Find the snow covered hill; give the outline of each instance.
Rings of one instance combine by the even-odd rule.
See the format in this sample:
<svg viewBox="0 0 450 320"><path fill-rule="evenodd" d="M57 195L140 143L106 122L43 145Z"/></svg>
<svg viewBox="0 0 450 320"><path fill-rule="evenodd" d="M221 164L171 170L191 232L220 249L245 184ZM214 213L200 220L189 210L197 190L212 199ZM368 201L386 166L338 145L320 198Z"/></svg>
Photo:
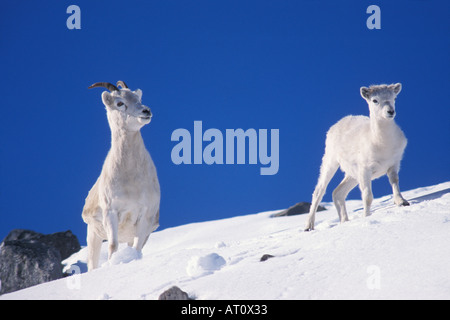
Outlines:
<svg viewBox="0 0 450 320"><path fill-rule="evenodd" d="M450 299L450 182L403 192L404 197L411 203L410 207L394 207L391 194L374 200L372 217L362 218L362 202L358 200L347 201L350 222L339 224L335 207L330 203L324 203L328 210L317 213L316 230L312 232L302 232L307 215L272 218L273 211L208 222L196 223L163 230L152 234L140 259L133 249L124 246L116 253L112 262L106 262L106 245L104 244L102 256L103 267L86 274L86 248L66 260L69 267L83 273L1 296L0 299L156 299L165 290L175 285L197 299ZM273 255L271 259L261 262L260 258L266 254Z"/></svg>

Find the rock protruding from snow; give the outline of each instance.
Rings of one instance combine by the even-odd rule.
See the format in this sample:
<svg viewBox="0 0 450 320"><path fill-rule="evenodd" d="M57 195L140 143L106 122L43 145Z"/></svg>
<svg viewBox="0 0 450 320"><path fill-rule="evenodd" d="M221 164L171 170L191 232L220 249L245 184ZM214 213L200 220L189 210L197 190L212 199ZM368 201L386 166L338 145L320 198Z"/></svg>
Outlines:
<svg viewBox="0 0 450 320"><path fill-rule="evenodd" d="M274 256L269 254L265 254L260 258L260 262L263 262L269 259L274 257Z"/></svg>
<svg viewBox="0 0 450 320"><path fill-rule="evenodd" d="M25 241L34 240L52 247L59 251L62 260L63 260L71 256L72 254L77 252L81 249L80 244L76 236L69 230L62 232L58 232L51 234L44 234L36 232L31 230L21 229L13 229L5 238L3 242L15 240Z"/></svg>
<svg viewBox="0 0 450 320"><path fill-rule="evenodd" d="M165 291L159 296L158 300L192 300L194 299L190 298L188 294L180 289L180 288L176 286L172 286L172 287Z"/></svg>
<svg viewBox="0 0 450 320"><path fill-rule="evenodd" d="M11 292L53 280L63 277L61 261L81 249L79 242L75 235L70 231L61 232L45 235L31 230L13 229L5 238L0 246L0 279L1 283L0 294Z"/></svg>
<svg viewBox="0 0 450 320"><path fill-rule="evenodd" d="M296 215L309 213L311 203L307 202L301 202L292 206L287 209L273 215L272 216L272 217L291 216ZM319 205L317 211L322 211L326 210L326 208L322 206Z"/></svg>
<svg viewBox="0 0 450 320"><path fill-rule="evenodd" d="M46 245L35 240L13 240L3 242L0 251L0 279L2 284L0 294L8 293L46 282L58 279L62 277L62 273L61 258L59 252L54 248Z"/></svg>

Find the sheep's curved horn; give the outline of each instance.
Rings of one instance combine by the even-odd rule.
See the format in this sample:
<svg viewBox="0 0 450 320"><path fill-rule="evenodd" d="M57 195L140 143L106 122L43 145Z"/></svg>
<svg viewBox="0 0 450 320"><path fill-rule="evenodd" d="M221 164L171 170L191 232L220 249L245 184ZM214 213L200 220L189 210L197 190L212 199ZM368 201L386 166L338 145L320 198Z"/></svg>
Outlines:
<svg viewBox="0 0 450 320"><path fill-rule="evenodd" d="M121 81L118 81L117 83L117 87L120 86L123 88L127 88L128 90L128 87L125 82Z"/></svg>
<svg viewBox="0 0 450 320"><path fill-rule="evenodd" d="M110 83L106 82L97 82L99 83L94 83L94 84L88 87L90 89L98 87L104 87L108 89L108 90L112 92L113 91L120 91L117 87Z"/></svg>

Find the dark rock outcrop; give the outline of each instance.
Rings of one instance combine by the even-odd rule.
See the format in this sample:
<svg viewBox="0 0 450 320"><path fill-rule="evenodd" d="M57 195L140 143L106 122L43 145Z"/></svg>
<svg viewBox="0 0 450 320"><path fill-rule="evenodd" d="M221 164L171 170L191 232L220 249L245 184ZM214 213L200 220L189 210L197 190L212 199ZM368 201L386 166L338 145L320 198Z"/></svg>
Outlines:
<svg viewBox="0 0 450 320"><path fill-rule="evenodd" d="M54 248L46 245L35 240L14 240L3 242L0 251L0 275L1 285L0 294L11 292L49 281L58 279L62 277L61 257L58 251Z"/></svg>
<svg viewBox="0 0 450 320"><path fill-rule="evenodd" d="M307 202L301 202L294 205L289 208L278 213L272 215L271 217L274 217L289 216L302 214L309 213L311 203ZM323 211L327 209L319 205L317 211Z"/></svg>
<svg viewBox="0 0 450 320"><path fill-rule="evenodd" d="M78 239L73 235L71 231L59 232L47 235L42 234L31 230L14 229L5 238L0 245L0 294L8 293L46 282L58 279L63 277L61 261L73 254L81 249Z"/></svg>
<svg viewBox="0 0 450 320"><path fill-rule="evenodd" d="M53 247L58 250L61 256L61 261L67 258L74 253L77 252L81 249L79 242L76 236L69 230L63 232L59 232L47 235L30 230L22 229L14 229L6 236L3 242L14 240L35 240L39 242L43 243L49 246Z"/></svg>

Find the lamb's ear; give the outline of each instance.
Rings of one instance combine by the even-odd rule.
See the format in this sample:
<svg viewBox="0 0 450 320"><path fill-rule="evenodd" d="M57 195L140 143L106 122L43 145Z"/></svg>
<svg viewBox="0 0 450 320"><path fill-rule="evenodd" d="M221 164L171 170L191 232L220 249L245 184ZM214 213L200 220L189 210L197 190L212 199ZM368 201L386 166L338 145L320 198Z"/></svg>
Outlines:
<svg viewBox="0 0 450 320"><path fill-rule="evenodd" d="M365 87L361 87L360 89L360 93L363 98L365 99L369 99L370 97L371 90L369 88Z"/></svg>
<svg viewBox="0 0 450 320"><path fill-rule="evenodd" d="M142 94L143 94L141 89L137 89L133 92L138 95L140 100L142 99Z"/></svg>
<svg viewBox="0 0 450 320"><path fill-rule="evenodd" d="M398 95L400 92L402 88L402 84L401 83L398 83L388 86L393 90L396 95Z"/></svg>
<svg viewBox="0 0 450 320"><path fill-rule="evenodd" d="M112 106L114 102L114 98L112 96L110 92L106 91L105 90L102 94L102 100L106 107L107 106Z"/></svg>

